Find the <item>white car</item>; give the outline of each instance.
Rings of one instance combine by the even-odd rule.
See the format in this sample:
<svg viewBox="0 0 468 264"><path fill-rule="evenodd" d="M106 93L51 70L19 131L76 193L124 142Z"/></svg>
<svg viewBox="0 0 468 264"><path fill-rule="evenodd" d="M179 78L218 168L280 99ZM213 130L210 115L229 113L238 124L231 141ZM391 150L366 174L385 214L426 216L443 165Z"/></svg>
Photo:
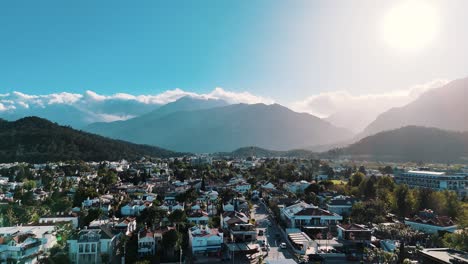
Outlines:
<svg viewBox="0 0 468 264"><path fill-rule="evenodd" d="M280 248L285 249L287 248L287 246L285 242L283 242L280 244Z"/></svg>

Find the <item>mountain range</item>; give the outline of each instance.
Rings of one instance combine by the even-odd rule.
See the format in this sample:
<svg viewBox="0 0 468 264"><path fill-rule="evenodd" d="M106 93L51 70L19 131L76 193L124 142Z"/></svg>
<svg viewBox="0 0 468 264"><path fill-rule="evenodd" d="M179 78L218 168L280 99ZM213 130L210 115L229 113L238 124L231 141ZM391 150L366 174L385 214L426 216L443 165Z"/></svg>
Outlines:
<svg viewBox="0 0 468 264"><path fill-rule="evenodd" d="M50 161L80 160L89 161L115 160L126 159L132 160L140 158L144 156L155 157L173 157L183 155L181 154L153 146L141 145L111 139L76 130L69 127L59 125L38 117L27 117L11 122L0 119L0 162L31 162L38 163Z"/></svg>
<svg viewBox="0 0 468 264"><path fill-rule="evenodd" d="M409 125L418 126L434 127L446 130L461 131L468 131L468 78L452 81L444 86L427 91L414 101L402 107L397 108L393 108L379 115L376 120L370 123L358 137L361 138L383 131L395 129Z"/></svg>
<svg viewBox="0 0 468 264"><path fill-rule="evenodd" d="M155 145L178 151L201 153L222 152L231 151L240 147L254 145L259 147L277 150L285 150L320 144L326 144L352 137L351 133L345 129L338 128L327 122L310 114L298 113L277 104L268 105L262 104L236 104L211 107L207 108L205 104L224 104L216 100L200 103L204 99L184 98L182 106L190 103L193 107L189 111L187 107L179 107L180 100L140 117L120 122L93 124L85 128L87 131L110 137L144 144Z"/></svg>

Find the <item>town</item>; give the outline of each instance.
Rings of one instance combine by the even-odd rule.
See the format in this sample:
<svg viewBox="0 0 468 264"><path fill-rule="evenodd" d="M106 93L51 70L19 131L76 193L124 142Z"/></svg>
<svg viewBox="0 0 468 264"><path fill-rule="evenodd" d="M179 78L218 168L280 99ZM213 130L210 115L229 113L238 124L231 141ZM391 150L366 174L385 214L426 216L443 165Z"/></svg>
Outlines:
<svg viewBox="0 0 468 264"><path fill-rule="evenodd" d="M11 163L0 165L1 204L0 211L0 263L268 263L272 264L307 263L468 263L468 205L466 201L468 186L468 167L459 165L365 162L342 160L322 160L291 158L264 158L256 157L240 158L200 155L162 159L142 158L138 161L100 162L58 162L41 164Z"/></svg>

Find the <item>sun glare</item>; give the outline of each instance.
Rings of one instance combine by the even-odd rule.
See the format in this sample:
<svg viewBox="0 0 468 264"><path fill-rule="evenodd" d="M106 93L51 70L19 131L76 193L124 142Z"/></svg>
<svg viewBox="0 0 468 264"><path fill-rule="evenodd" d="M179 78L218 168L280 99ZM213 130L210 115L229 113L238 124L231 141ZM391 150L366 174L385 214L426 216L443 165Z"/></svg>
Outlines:
<svg viewBox="0 0 468 264"><path fill-rule="evenodd" d="M426 1L418 0L409 0L398 4L389 11L384 18L383 23L383 36L386 43L395 48L406 51L413 51L422 49L432 42L438 33L440 20L436 8Z"/></svg>

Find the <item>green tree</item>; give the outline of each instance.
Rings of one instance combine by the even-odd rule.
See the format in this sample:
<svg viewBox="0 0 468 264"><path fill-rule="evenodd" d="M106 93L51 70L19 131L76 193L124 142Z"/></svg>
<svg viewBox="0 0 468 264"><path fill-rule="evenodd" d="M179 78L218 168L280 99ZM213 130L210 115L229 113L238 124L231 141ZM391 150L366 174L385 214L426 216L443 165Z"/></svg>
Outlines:
<svg viewBox="0 0 468 264"><path fill-rule="evenodd" d="M410 190L406 184L402 184L397 186L394 193L395 197L395 204L396 208L394 208L395 211L398 216L403 217L408 216L412 213L414 212L415 205L415 201Z"/></svg>
<svg viewBox="0 0 468 264"><path fill-rule="evenodd" d="M355 172L351 177L349 181L350 186L356 187L359 186L364 179L366 175L360 172Z"/></svg>

